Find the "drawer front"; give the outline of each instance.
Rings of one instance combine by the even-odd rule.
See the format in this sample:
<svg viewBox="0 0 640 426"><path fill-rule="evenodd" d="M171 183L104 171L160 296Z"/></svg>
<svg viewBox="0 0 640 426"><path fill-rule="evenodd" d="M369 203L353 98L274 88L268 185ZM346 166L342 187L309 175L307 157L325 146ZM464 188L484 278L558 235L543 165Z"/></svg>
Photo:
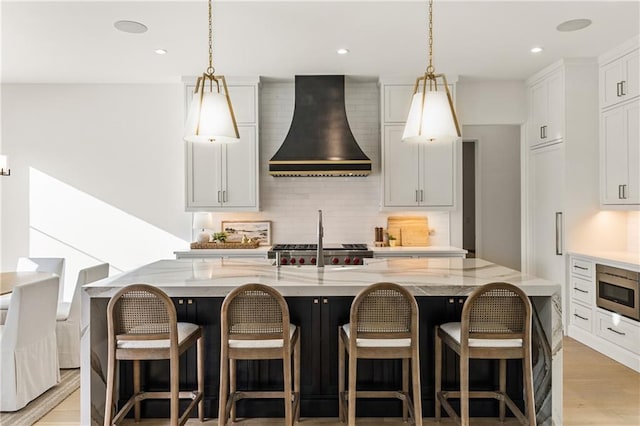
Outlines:
<svg viewBox="0 0 640 426"><path fill-rule="evenodd" d="M572 298L585 304L589 306L593 306L595 299L595 289L592 281L589 281L578 277L572 276L570 280L571 282L571 294Z"/></svg>
<svg viewBox="0 0 640 426"><path fill-rule="evenodd" d="M605 339L617 345L635 353L640 354L640 324L635 324L621 318L617 314L609 313L605 313L598 311L597 315L596 334Z"/></svg>
<svg viewBox="0 0 640 426"><path fill-rule="evenodd" d="M587 261L580 259L572 258L571 263L571 274L573 274L588 278L594 278L594 266L592 262Z"/></svg>
<svg viewBox="0 0 640 426"><path fill-rule="evenodd" d="M571 316L570 320L572 324L581 328L589 332L592 332L592 320L593 314L592 309L581 305L576 303L572 303L571 310Z"/></svg>

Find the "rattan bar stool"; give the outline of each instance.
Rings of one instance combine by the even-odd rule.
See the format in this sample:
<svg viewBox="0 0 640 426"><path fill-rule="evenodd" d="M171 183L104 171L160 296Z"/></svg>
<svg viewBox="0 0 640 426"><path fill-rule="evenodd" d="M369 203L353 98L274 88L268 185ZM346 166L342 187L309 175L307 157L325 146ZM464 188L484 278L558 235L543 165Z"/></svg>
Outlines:
<svg viewBox="0 0 640 426"><path fill-rule="evenodd" d="M119 423L133 407L136 422L140 420L140 402L146 399L170 399L171 426L184 425L197 403L200 422L204 420L203 392L204 388L204 345L201 326L189 323L177 322L176 309L170 298L162 291L156 287L144 284L134 284L121 289L111 299L107 307L108 333L108 358L107 383L104 426L110 426ZM170 359L170 392L141 392L140 369L140 360ZM115 383L117 360L133 360L133 383L134 393L114 416L113 411L115 395ZM180 392L179 387L179 356L195 343L197 343L197 390ZM179 413L179 399L192 399L181 417Z"/></svg>
<svg viewBox="0 0 640 426"><path fill-rule="evenodd" d="M219 426L225 426L229 418L233 423L236 418L236 402L241 399L250 398L283 398L285 411L285 426L293 425L299 419L300 387L300 327L290 324L289 311L285 298L276 290L263 284L246 284L235 289L224 299L221 310L221 347L219 409ZM284 391L248 391L236 390L236 360L266 360L269 359L283 359ZM292 354L293 356L293 378L292 375Z"/></svg>
<svg viewBox="0 0 640 426"><path fill-rule="evenodd" d="M350 323L339 327L338 349L339 353L339 413L341 422L348 420L349 426L355 425L356 417L356 398L397 398L403 401L403 420L407 421L410 416L414 424L422 426L422 419L418 327L418 308L415 298L405 288L393 283L376 283L362 290L352 302L350 313ZM356 391L357 359L402 359L402 390ZM345 360L347 353L349 358L348 367L348 391L345 392ZM409 363L411 363L411 377L413 396L413 403L409 393ZM345 407L348 414L345 419Z"/></svg>
<svg viewBox="0 0 640 426"><path fill-rule="evenodd" d="M436 327L435 352L435 413L436 421L440 421L441 405L452 419L464 426L469 425L469 398L496 398L499 402L499 412L500 422L505 420L505 403L521 423L527 425L536 425L536 419L532 372L531 335L532 307L529 299L521 289L508 283L491 283L476 289L465 302L462 313L461 322L447 323ZM469 391L469 362L470 358L491 359L499 359L499 391ZM527 415L525 416L506 393L506 359L523 359L524 398ZM459 355L460 363L460 391L442 391L442 346L443 342ZM460 398L461 413L459 417L447 398Z"/></svg>

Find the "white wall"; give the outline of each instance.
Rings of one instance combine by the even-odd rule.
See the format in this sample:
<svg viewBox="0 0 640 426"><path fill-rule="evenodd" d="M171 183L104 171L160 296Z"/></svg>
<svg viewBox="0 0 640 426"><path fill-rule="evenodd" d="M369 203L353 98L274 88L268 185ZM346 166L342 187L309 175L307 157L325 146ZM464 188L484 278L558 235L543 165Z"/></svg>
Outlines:
<svg viewBox="0 0 640 426"><path fill-rule="evenodd" d="M493 80L489 81L469 80L461 78L456 85L457 114L462 125L487 125L510 124L523 124L526 120L526 91L524 81L520 80Z"/></svg>
<svg viewBox="0 0 640 426"><path fill-rule="evenodd" d="M521 271L520 193L520 125L501 125L487 126L463 126L464 140L476 140L476 183L477 255L482 258Z"/></svg>
<svg viewBox="0 0 640 426"><path fill-rule="evenodd" d="M113 266L112 273L128 269L161 258L173 257L172 251L190 241L191 215L184 212L184 146L182 141L183 103L181 85L4 85L2 89L2 151L10 157L12 176L2 179L2 270L13 269L18 256L63 256L67 258L66 289L74 284L80 267L106 261Z"/></svg>

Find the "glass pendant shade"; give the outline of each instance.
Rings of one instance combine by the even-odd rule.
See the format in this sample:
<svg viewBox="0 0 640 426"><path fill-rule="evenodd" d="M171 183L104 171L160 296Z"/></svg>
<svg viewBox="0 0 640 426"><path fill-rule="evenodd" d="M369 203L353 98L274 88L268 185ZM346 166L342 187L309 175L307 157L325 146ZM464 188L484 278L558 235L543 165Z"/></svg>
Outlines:
<svg viewBox="0 0 640 426"><path fill-rule="evenodd" d="M460 136L448 97L446 92L442 90L438 91L416 92L413 96L409 113L402 138L406 142L418 142L451 141L458 136Z"/></svg>
<svg viewBox="0 0 640 426"><path fill-rule="evenodd" d="M185 127L185 140L191 142L233 143L239 141L239 136L235 119L230 100L226 93L221 93L215 90L205 90L205 85L203 82L202 87L197 87L190 106Z"/></svg>

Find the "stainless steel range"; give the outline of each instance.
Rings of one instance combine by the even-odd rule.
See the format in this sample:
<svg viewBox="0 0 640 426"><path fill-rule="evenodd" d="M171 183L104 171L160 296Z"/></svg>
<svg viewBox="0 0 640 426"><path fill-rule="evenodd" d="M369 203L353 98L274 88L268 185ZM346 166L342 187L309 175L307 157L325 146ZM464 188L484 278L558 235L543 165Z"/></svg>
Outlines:
<svg viewBox="0 0 640 426"><path fill-rule="evenodd" d="M268 258L279 260L279 265L316 265L318 262L318 244L275 244L268 253ZM361 265L364 258L373 258L373 251L369 250L366 244L342 244L339 246L328 246L322 249L324 264L329 265Z"/></svg>

